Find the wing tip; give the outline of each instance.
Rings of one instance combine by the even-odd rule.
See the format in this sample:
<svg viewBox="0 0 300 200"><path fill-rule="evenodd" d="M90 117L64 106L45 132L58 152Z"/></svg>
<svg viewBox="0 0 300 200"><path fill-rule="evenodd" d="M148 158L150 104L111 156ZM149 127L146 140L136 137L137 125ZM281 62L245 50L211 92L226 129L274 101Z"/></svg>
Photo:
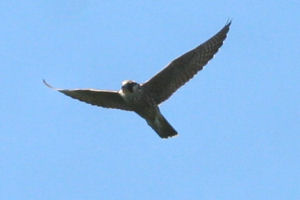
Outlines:
<svg viewBox="0 0 300 200"><path fill-rule="evenodd" d="M228 18L226 23L222 30L219 32L225 31L226 33L227 34L229 30L232 23L232 19L230 18Z"/></svg>
<svg viewBox="0 0 300 200"><path fill-rule="evenodd" d="M47 83L45 79L42 79L42 82L48 87L52 89L54 88L49 84Z"/></svg>
<svg viewBox="0 0 300 200"><path fill-rule="evenodd" d="M230 26L232 22L232 18L228 18L226 24L224 25L229 27Z"/></svg>
<svg viewBox="0 0 300 200"><path fill-rule="evenodd" d="M60 91L60 89L58 89L52 86L44 79L42 79L42 81L45 85L46 86L51 89L55 90Z"/></svg>

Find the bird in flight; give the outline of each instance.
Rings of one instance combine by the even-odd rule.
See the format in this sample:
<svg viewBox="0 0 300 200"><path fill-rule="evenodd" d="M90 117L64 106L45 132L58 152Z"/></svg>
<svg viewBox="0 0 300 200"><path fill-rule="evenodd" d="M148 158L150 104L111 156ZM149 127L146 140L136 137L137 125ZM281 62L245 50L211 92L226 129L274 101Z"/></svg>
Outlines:
<svg viewBox="0 0 300 200"><path fill-rule="evenodd" d="M203 68L214 55L222 45L226 37L232 21L229 21L221 30L212 37L200 45L172 61L162 70L149 80L144 83L140 84L130 80L126 80L122 82L122 86L119 91L88 89L60 89L54 88L44 80L43 81L45 85L75 99L97 106L108 108L112 108L135 112L140 116L145 119L149 126L162 138L167 138L177 135L177 131L173 128L160 112L158 105L166 100L178 89L187 82L199 71L203 69Z"/></svg>

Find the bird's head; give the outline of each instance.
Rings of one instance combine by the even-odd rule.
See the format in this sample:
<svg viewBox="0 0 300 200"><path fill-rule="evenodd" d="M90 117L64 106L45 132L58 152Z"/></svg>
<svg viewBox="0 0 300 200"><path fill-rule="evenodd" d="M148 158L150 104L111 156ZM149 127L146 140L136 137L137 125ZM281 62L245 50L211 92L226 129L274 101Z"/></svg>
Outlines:
<svg viewBox="0 0 300 200"><path fill-rule="evenodd" d="M140 89L140 85L137 83L133 81L129 80L126 80L122 82L122 91L125 93L133 93Z"/></svg>

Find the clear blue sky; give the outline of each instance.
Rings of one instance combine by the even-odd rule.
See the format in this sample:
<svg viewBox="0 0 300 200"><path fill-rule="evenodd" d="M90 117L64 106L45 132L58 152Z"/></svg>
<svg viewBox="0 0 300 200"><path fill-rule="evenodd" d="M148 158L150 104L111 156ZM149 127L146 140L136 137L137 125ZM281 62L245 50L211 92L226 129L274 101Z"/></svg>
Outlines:
<svg viewBox="0 0 300 200"><path fill-rule="evenodd" d="M300 199L300 22L300 2L293 0L280 1L190 0L142 1L134 0L130 1L62 0L43 1L29 0L25 1L1 0L0 5L1 29L0 34L1 83L0 118L0 200L30 200L34 199L51 200L89 200L150 199L179 200L186 199L231 200ZM144 121L133 113L96 107L77 101L45 87L40 80L45 79L54 86L64 88L93 88L119 90L122 80L131 79L140 82L146 81L173 59L201 43L221 29L229 18L234 20L225 43L213 60L192 80L161 106L161 111L179 133L178 137L162 141Z"/></svg>

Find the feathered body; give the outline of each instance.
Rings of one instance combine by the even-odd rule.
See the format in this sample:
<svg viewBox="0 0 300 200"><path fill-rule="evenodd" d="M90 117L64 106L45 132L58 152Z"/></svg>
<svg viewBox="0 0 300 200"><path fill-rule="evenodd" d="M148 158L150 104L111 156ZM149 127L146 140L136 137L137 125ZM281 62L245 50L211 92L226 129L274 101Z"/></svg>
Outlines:
<svg viewBox="0 0 300 200"><path fill-rule="evenodd" d="M220 31L211 38L197 47L177 58L170 63L161 71L149 80L142 84L139 84L133 81L123 81L122 88L118 91L87 89L77 89L73 90L63 89L55 89L60 92L71 97L90 104L107 108L113 108L136 112L140 116L146 120L147 122L157 133L161 138L167 138L177 135L176 131L163 116L160 111L158 105L166 100L179 88L187 82L199 71L200 71L215 54L222 45L228 33L231 22L228 22ZM47 86L52 88L49 84L44 81Z"/></svg>
<svg viewBox="0 0 300 200"><path fill-rule="evenodd" d="M161 113L158 106L155 102L153 98L149 94L149 92L145 91L146 89L139 84L133 81L123 81L121 90L119 92L125 101L132 109L136 113L147 121L148 125L152 127L152 129L156 131L159 136L163 138L171 137L177 135L176 131L168 122Z"/></svg>

